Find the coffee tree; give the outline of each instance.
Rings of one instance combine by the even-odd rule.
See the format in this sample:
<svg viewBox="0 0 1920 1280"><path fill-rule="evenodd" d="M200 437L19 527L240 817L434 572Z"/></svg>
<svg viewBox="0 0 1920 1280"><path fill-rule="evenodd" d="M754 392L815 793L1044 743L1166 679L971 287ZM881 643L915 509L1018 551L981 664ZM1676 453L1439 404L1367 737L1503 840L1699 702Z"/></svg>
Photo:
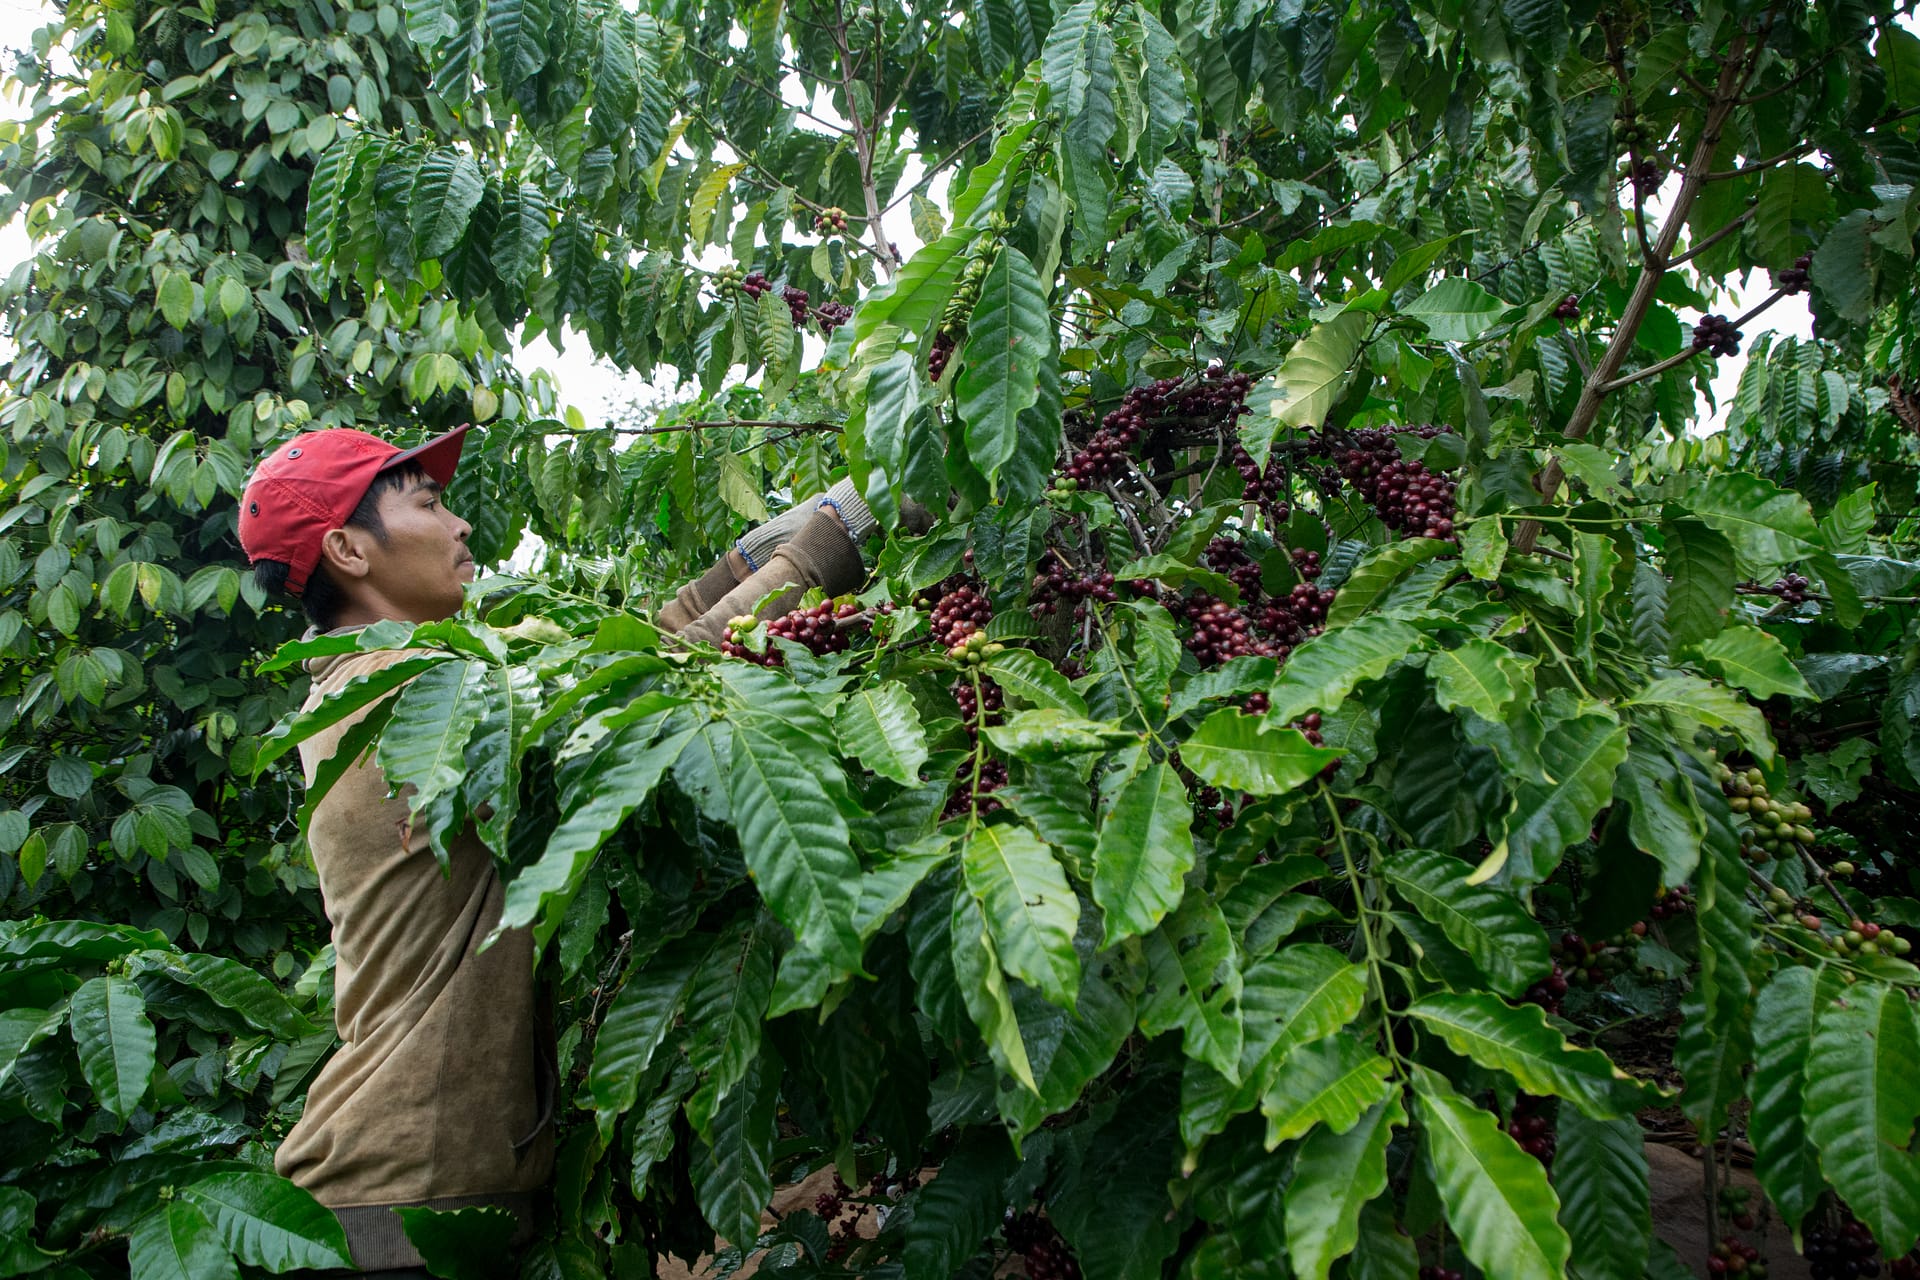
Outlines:
<svg viewBox="0 0 1920 1280"><path fill-rule="evenodd" d="M680 373L693 398L652 418L599 428L519 414L494 429L466 506L502 551L529 520L548 542L540 574L483 583L469 617L295 644L269 666L356 646L420 650L251 745L239 778L272 779L305 735L371 707L344 745L373 753L436 833L482 821L508 883L505 925L533 928L559 985L572 1107L539 1274L638 1274L725 1242L784 1274L975 1275L1018 1253L1031 1275L1638 1275L1674 1265L1652 1235L1639 1112L1677 1105L1703 1145L1710 1191L1736 1138L1750 1144L1764 1203L1719 1198L1711 1270L1747 1271L1761 1218L1782 1218L1821 1266L1920 1265L1914 1015L1912 813L1919 772L1911 313L1920 42L1875 6L1249 5L711 6L449 1L408 6L404 32L431 83L411 119L334 106L295 243L300 287L449 308L483 327L579 334L623 368ZM648 605L741 527L846 469L889 532L861 595L734 627L718 652L658 633ZM774 1185L831 1164L846 1186L767 1227ZM1753 347L1766 308L1805 295L1820 339ZM1747 350L1750 364L1718 435L1699 429L1715 362ZM905 205L919 245L892 243L884 215ZM907 499L937 514L923 536L898 528ZM471 395L486 406L513 388L482 368Z"/></svg>

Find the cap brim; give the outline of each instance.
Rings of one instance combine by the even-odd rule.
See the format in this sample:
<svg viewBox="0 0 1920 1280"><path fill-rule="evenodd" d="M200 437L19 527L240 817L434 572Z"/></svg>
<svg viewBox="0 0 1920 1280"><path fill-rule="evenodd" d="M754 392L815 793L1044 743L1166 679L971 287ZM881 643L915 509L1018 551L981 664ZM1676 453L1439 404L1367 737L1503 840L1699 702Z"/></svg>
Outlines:
<svg viewBox="0 0 1920 1280"><path fill-rule="evenodd" d="M417 462L434 481L444 486L450 483L455 473L463 449L465 437L472 425L468 422L418 446L398 452L381 466L382 471Z"/></svg>

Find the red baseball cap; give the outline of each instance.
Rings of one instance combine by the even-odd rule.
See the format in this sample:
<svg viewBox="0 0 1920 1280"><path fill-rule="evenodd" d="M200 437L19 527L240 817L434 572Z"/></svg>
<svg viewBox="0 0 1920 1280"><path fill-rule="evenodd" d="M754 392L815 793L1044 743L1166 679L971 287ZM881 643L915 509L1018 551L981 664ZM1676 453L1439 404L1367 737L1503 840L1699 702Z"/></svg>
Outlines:
<svg viewBox="0 0 1920 1280"><path fill-rule="evenodd" d="M451 483L470 424L463 425L413 448L404 450L363 431L341 428L304 433L285 442L257 467L243 492L237 532L248 561L278 560L291 566L286 587L295 594L301 593L320 558L324 534L345 524L379 473L415 462L440 485Z"/></svg>

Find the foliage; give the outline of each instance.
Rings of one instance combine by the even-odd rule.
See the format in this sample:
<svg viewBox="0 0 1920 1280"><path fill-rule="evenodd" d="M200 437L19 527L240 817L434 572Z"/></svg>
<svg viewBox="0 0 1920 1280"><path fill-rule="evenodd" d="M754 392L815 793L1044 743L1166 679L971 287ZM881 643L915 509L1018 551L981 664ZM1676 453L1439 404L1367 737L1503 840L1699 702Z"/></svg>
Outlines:
<svg viewBox="0 0 1920 1280"><path fill-rule="evenodd" d="M446 750L512 763L461 789L507 879L507 917L540 937L566 993L562 1067L578 1087L542 1270L622 1273L726 1239L784 1273L955 1274L985 1252L1068 1249L1097 1276L1408 1273L1421 1266L1631 1275L1645 1266L1644 1170L1627 1117L1660 1096L1622 1049L1672 1029L1681 1109L1708 1139L1749 1100L1764 1187L1792 1222L1854 1213L1893 1256L1920 1237L1911 1091L1914 790L1920 789L1910 380L1920 47L1885 8L1108 4L879 7L423 0L394 15L411 44L401 107L266 122L270 138L316 151L286 288L409 320L402 343L469 322L479 369L511 330L579 333L622 368L677 371L693 399L646 422L588 429L503 395L470 498L492 558L533 527L549 548L539 575L486 581L461 619L298 643L281 655L409 645L435 661L398 699L379 757L395 783L447 795ZM646 607L738 530L846 470L890 531L908 498L937 514L925 537L889 534L845 651L821 655L756 628L745 663L659 635ZM74 518L40 478L87 455L27 392L46 380L79 406L96 368L76 377L22 304L9 492L48 529ZM1707 320L1731 280L1758 271L1811 296L1821 341L1764 349L1716 438L1693 431L1715 354L1758 315ZM827 1163L887 1215L872 1237L798 1212L759 1235L774 1183ZM443 422L466 364L426 348L381 373ZM182 288L152 271L126 297L74 299L69 323L181 314ZM245 775L351 707L336 700L231 762ZM130 50L113 12L68 36L109 67ZM87 1082L123 1104L132 1085L113 1052L80 1052ZM993 606L977 639L940 602L964 587ZM890 203L911 208L919 246L896 249L880 228ZM453 727L442 755L409 751L407 724ZM525 689L531 717L502 715L500 691ZM130 81L115 99L156 136Z"/></svg>

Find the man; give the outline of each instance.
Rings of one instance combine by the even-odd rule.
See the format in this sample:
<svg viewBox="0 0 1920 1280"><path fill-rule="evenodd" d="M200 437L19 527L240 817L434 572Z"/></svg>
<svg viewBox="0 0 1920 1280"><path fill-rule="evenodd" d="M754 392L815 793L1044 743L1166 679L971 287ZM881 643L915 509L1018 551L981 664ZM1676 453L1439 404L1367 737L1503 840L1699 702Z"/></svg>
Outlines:
<svg viewBox="0 0 1920 1280"><path fill-rule="evenodd" d="M311 816L309 840L336 949L335 1017L342 1044L314 1081L302 1116L276 1154L276 1168L337 1213L357 1268L392 1278L426 1276L393 1208L420 1205L441 1209L494 1204L516 1213L523 1241L532 1230L533 1195L551 1175L555 1071L543 1013L534 996L532 937L520 929L479 951L499 920L504 892L489 854L471 827L452 842L445 875L376 764L361 763L343 774ZM467 542L471 527L440 501L455 471L468 427L405 451L364 432L338 429L303 434L280 447L256 469L243 495L238 535L262 585L298 596L317 633L349 631L383 619L421 623L455 615L476 569ZM838 594L858 586L864 571L854 539L872 530L872 517L845 484L750 533L660 613L662 625L695 639L718 639L727 621L773 591L764 613L784 608L810 585ZM310 707L348 681L401 659L401 652L372 652L310 660ZM356 717L304 741L299 750L308 783Z"/></svg>

